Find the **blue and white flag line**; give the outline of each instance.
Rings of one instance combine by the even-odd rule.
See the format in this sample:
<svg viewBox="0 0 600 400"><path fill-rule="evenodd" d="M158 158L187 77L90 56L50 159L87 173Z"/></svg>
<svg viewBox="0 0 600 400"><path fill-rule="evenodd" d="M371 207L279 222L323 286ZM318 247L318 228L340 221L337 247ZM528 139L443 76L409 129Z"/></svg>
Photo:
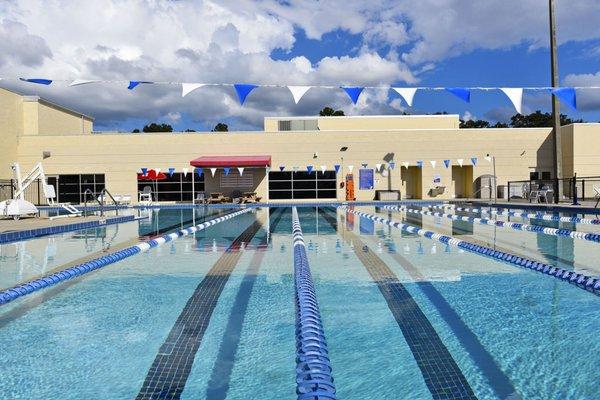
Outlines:
<svg viewBox="0 0 600 400"><path fill-rule="evenodd" d="M336 399L336 391L333 379L329 356L319 308L306 251L306 247L297 212L297 208L293 207L292 212L294 259L294 272L296 307L296 368L297 400Z"/></svg>
<svg viewBox="0 0 600 400"><path fill-rule="evenodd" d="M180 237L189 235L202 230L250 211L252 209L244 209L205 222L167 235L144 241L116 252L108 254L103 256L27 282L4 290L0 292L0 306L4 305L17 299L64 281L69 280L122 260L131 256L148 250L174 240Z"/></svg>
<svg viewBox="0 0 600 400"><path fill-rule="evenodd" d="M567 270L543 263L493 249L449 236L439 234L432 231L420 229L414 226L380 217L351 209L343 206L341 209L352 214L367 218L372 220L401 230L405 232L415 234L463 249L473 253L496 259L516 266L545 274L569 283L600 296L600 277L592 277L581 274L571 270Z"/></svg>
<svg viewBox="0 0 600 400"><path fill-rule="evenodd" d="M383 206L382 208L395 211L403 211L415 214L427 215L437 217L443 217L454 220L457 220L510 229L545 234L545 235L570 237L574 239L586 240L591 242L600 243L600 233L590 233L573 231L568 229L559 229L521 223L493 220L484 218L461 216L453 214L420 210L416 210L405 207Z"/></svg>
<svg viewBox="0 0 600 400"><path fill-rule="evenodd" d="M482 213L490 215L519 217L529 219L538 219L548 221L553 221L577 223L585 224L600 225L600 219L591 219L576 217L565 217L544 213L536 213L516 212L510 211L488 210L481 208L472 208L458 207L451 204L438 206L434 205L429 207L434 208L442 209L449 208L458 211L477 213Z"/></svg>

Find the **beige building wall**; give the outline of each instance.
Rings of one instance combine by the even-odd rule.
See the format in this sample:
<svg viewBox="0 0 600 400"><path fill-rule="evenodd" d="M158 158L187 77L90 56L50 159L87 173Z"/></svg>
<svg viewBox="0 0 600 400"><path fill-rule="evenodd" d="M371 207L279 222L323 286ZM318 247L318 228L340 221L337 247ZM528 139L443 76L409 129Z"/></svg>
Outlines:
<svg viewBox="0 0 600 400"><path fill-rule="evenodd" d="M304 170L307 165L313 165L317 171L324 164L331 170L334 164L343 165L346 174L350 165L354 165L354 174L357 181L361 163L368 163L371 168L392 156L398 166L390 173L391 188L405 191L402 186L400 162L407 160L414 166L417 159L424 161L421 180L423 198L430 198L428 191L438 185L449 188L437 199L452 199L452 168L444 168L442 159L451 159L454 166L461 157L466 165L470 165L470 158L474 156L480 160L473 169L473 178L493 173L491 164L484 160L486 153L495 156L499 186L510 180L529 180L529 172L536 170L551 170L552 156L549 128L530 129L408 130L378 131L282 132L276 135L261 133L180 133L135 135L131 134L115 134L23 136L18 147L18 157L25 170L39 160L42 150L51 151L52 157L43 161L47 174L83 173L105 173L107 186L112 193L135 194L137 190L136 173L142 167L166 169L173 166L178 171L189 167L189 161L203 155L271 155L273 171L283 164L289 170L296 166ZM374 190L355 190L357 200L372 200L377 189L388 189L388 178L376 172ZM268 185L262 174L257 190L263 198L267 198ZM338 180L338 200L345 200L345 189L341 188ZM441 184L433 184L434 175L440 175ZM438 161L434 170L429 163L429 159ZM207 177L207 191L214 190ZM341 145L349 148L346 152L340 152ZM597 162L600 170L600 158Z"/></svg>
<svg viewBox="0 0 600 400"><path fill-rule="evenodd" d="M11 164L16 161L17 155L18 137L22 131L23 127L23 117L21 96L12 92L0 88L0 179L7 179L12 178Z"/></svg>
<svg viewBox="0 0 600 400"><path fill-rule="evenodd" d="M71 135L88 134L92 132L93 126L93 119L89 117L46 101L36 96L23 96L23 135Z"/></svg>
<svg viewBox="0 0 600 400"><path fill-rule="evenodd" d="M588 176L600 176L600 124L596 123L589 123L585 124L580 124L570 125L569 128L572 129L573 143L573 172L581 177Z"/></svg>

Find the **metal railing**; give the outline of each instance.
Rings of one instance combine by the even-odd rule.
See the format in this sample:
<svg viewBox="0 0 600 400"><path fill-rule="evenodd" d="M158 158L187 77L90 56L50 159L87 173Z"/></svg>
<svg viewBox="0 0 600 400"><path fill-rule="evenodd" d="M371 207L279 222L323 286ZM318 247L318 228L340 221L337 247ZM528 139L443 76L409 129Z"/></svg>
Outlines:
<svg viewBox="0 0 600 400"><path fill-rule="evenodd" d="M47 199L45 199L41 181L42 180L38 179L27 188L23 194L25 200L35 205L48 205ZM16 181L13 179L2 179L0 182L0 201L8 200L13 199L16 193Z"/></svg>
<svg viewBox="0 0 600 400"><path fill-rule="evenodd" d="M97 195L90 189L86 189L82 194L84 201L84 216L88 216L88 195L92 195L94 200L99 204L100 210L100 215L104 217L104 213L106 206L106 196L108 195L112 201L115 206L116 215L118 215L119 209L117 202L109 191L105 188L100 191L101 192Z"/></svg>
<svg viewBox="0 0 600 400"><path fill-rule="evenodd" d="M596 187L600 192L600 176L593 176L579 177L575 176L570 178L533 180L509 181L507 187L507 201L525 201L529 202L545 200L549 203L555 202L559 181L562 181L563 191L563 197L557 200L564 202L569 202L574 203L585 200L593 200L597 199Z"/></svg>

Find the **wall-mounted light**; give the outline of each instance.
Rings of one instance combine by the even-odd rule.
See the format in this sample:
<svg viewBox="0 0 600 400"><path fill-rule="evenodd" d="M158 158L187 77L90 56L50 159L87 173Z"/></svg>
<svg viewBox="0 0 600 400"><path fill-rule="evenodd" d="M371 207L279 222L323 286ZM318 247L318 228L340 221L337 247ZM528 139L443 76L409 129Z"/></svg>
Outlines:
<svg viewBox="0 0 600 400"><path fill-rule="evenodd" d="M46 159L51 157L51 152L49 151L43 151L42 155L43 159Z"/></svg>

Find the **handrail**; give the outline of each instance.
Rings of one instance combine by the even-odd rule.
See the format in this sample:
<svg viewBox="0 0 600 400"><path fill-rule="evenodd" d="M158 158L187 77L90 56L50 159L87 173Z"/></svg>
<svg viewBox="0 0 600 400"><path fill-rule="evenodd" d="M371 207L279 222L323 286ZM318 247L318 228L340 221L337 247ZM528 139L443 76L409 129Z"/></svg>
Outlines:
<svg viewBox="0 0 600 400"><path fill-rule="evenodd" d="M107 193L115 205L116 216L117 214L118 216L118 204L110 192L105 188L104 188L100 191L100 195L99 198L101 199L103 207L105 202L105 197L104 197Z"/></svg>
<svg viewBox="0 0 600 400"><path fill-rule="evenodd" d="M87 205L88 201L88 196L86 195L90 194L93 196L95 195L93 191L91 189L87 189L83 192L84 204L84 217L87 217L88 215L88 209ZM101 210L102 212L102 209Z"/></svg>

